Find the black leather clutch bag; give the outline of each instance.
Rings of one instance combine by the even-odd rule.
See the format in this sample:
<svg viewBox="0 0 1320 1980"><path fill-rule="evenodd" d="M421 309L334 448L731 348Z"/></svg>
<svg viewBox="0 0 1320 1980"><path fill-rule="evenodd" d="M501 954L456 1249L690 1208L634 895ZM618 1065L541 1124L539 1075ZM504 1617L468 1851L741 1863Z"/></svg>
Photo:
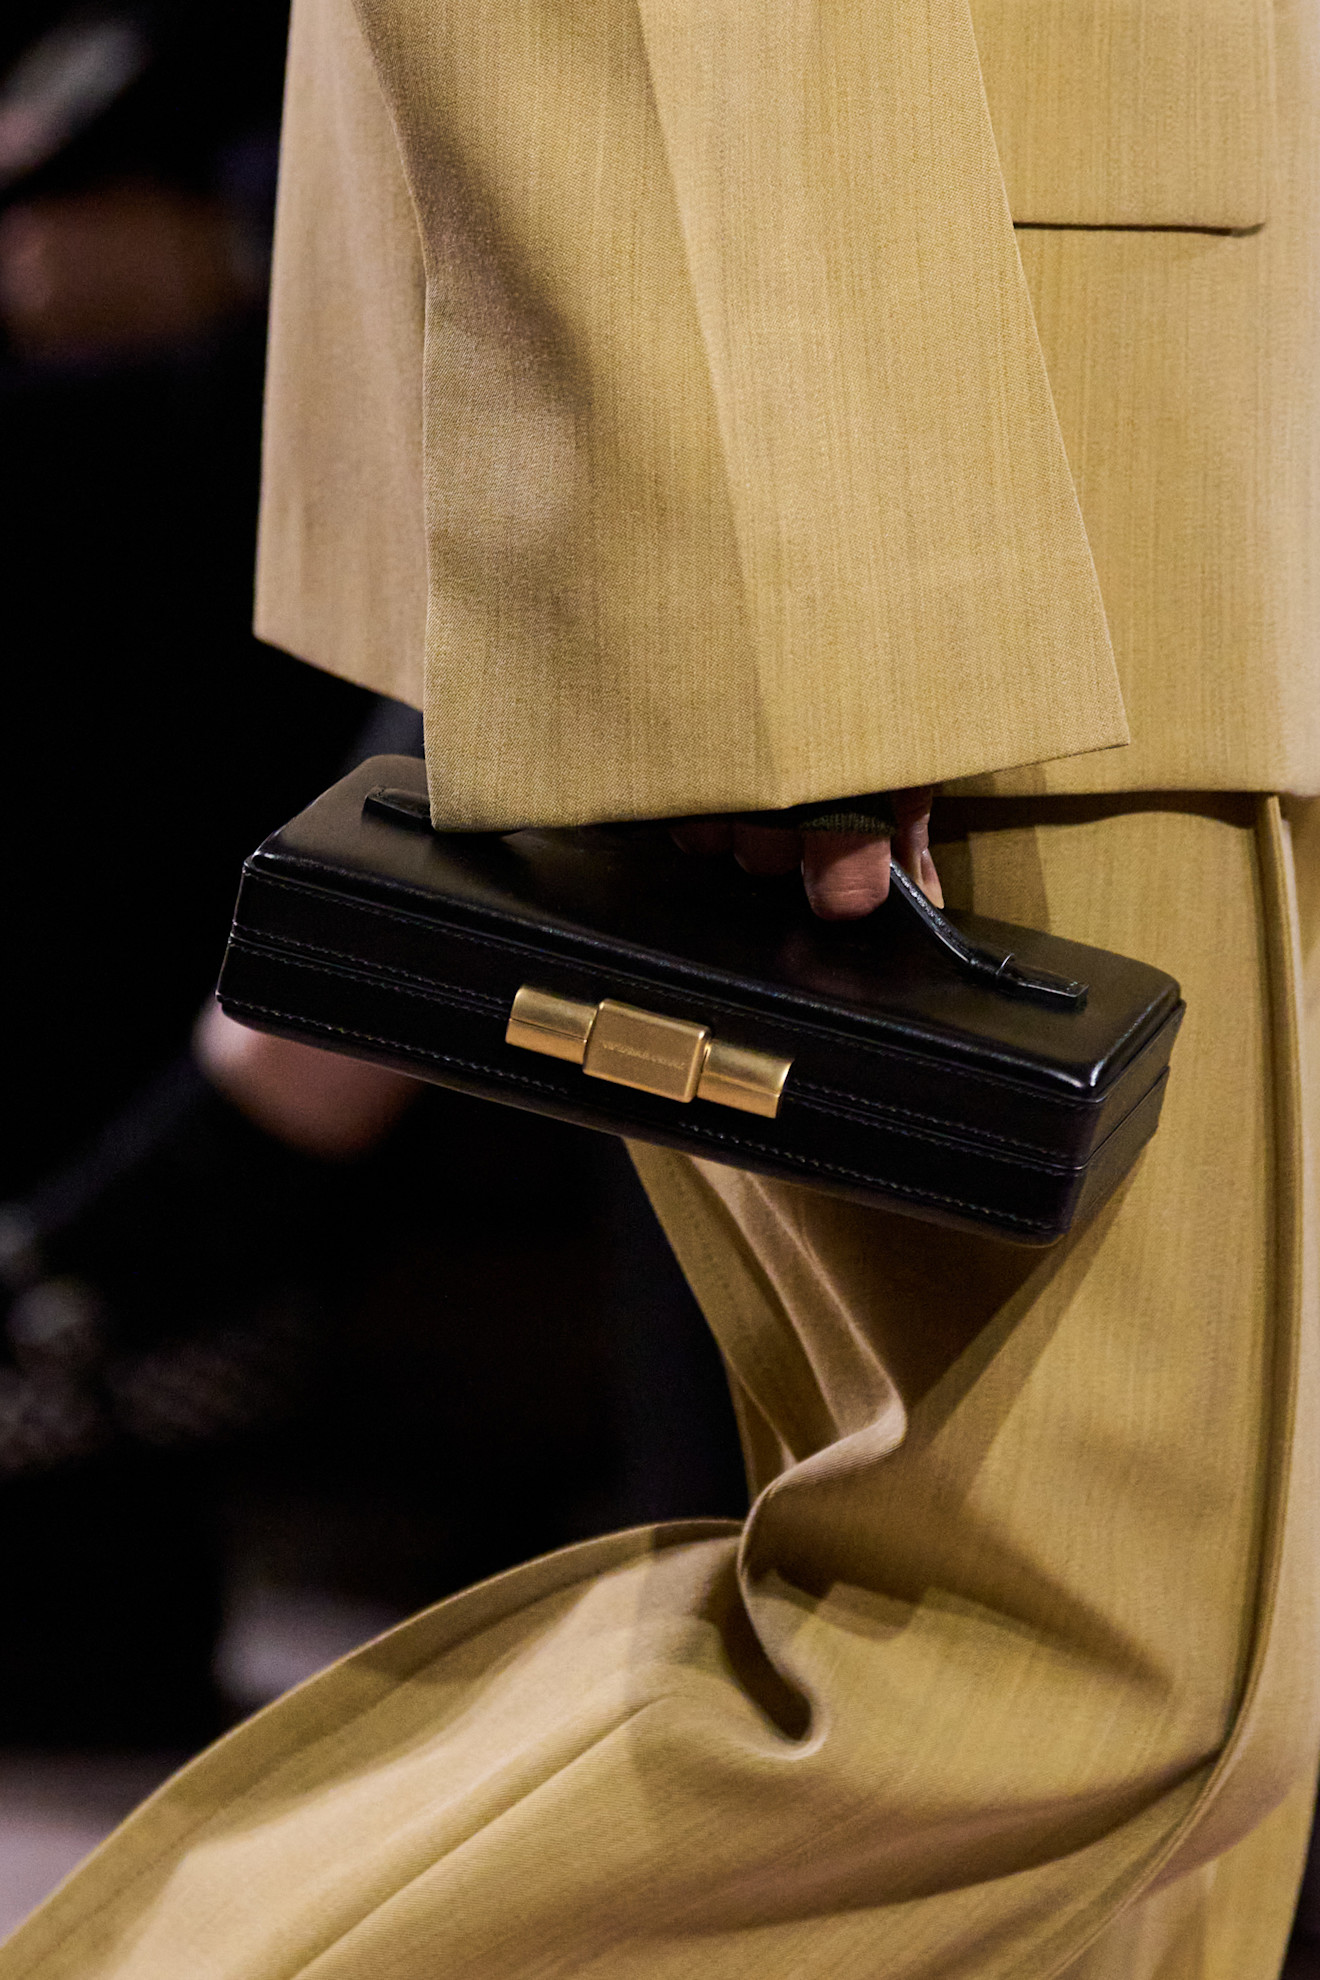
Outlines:
<svg viewBox="0 0 1320 1980"><path fill-rule="evenodd" d="M1152 966L1037 932L934 909L897 868L889 904L863 922L824 924L810 914L797 881L753 881L730 862L685 858L658 827L436 835L430 828L421 762L382 756L365 763L268 840L247 860L217 995L233 1018L487 1097L935 1220L1038 1245L1056 1240L1114 1189L1156 1127L1182 1007L1177 983Z"/></svg>

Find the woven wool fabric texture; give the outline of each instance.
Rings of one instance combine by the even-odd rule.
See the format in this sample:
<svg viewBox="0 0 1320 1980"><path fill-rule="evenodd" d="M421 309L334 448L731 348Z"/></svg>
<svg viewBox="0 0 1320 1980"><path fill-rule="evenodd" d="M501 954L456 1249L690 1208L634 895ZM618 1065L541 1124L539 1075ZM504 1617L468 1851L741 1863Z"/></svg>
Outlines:
<svg viewBox="0 0 1320 1980"><path fill-rule="evenodd" d="M1275 152L1275 24L1272 0L1115 0L1084 7L1067 0L971 0L974 31L1011 212L1020 226L1254 229L1273 211Z"/></svg>
<svg viewBox="0 0 1320 1980"><path fill-rule="evenodd" d="M367 4L364 40L348 0L320 0L295 18L293 118L274 315L258 626L276 643L425 704L437 823L488 826L774 807L1107 747L1126 736L1098 590L1037 344L963 0L771 9L595 0L587 9ZM421 394L425 467L397 423ZM377 620L370 600L406 559L406 583ZM370 226L361 275L344 273Z"/></svg>
<svg viewBox="0 0 1320 1980"><path fill-rule="evenodd" d="M1134 742L1097 686L1093 640L1034 653L1018 584L1065 580L1074 540L1026 366L965 309L962 293L923 319L881 258L871 213L840 205L837 237L862 242L859 356L818 312L802 332L796 373L784 324L819 295L748 295L750 277L776 257L749 240L736 268L720 200L742 183L787 265L803 260L793 224L821 233L833 210L803 136L778 118L772 158L757 160L755 118L737 157L708 81L704 122L727 134L715 160L682 122L696 86L675 73L669 126L661 129L665 36L583 29L580 70L561 69L565 129L547 107L521 169L545 174L541 200L581 212L577 292L544 243L499 230L527 187L494 190L482 146L426 107L472 93L467 68L433 72L450 28L376 20L416 93L388 98L345 0L300 17L273 350L259 623L276 642L431 710L438 816L457 824L509 803L524 820L770 806L923 777L954 778L981 752L985 789L1320 788L1316 542L1320 532L1320 337L1317 26L1311 5L1079 9L978 0L976 27L1031 300L1114 641ZM976 566L978 611L952 639L911 606L928 549L910 475L928 490L945 568ZM967 352L991 349L1030 404L993 395L1012 429L970 424L955 448L937 414ZM497 7L466 49L509 105L524 103ZM947 476L966 473L980 490L982 525L1023 569L996 582L983 531L942 500ZM1011 304L1016 266L988 197L965 220ZM589 484L595 522L561 541L544 505L576 479ZM430 576L420 438L428 253L434 353L428 434ZM885 371L882 350L897 341L932 355L923 374ZM1024 508L997 455L1009 433L1035 494ZM886 648L880 618L899 598L917 648ZM868 583L893 584L885 544L910 571L863 627ZM598 358L616 452L593 450ZM842 93L840 120L871 90L876 52L852 50L864 87ZM773 101L774 66L743 49L740 72ZM410 179L390 111L420 127ZM883 210L891 185L883 164L857 175ZM859 425L894 453L845 456ZM740 629L757 598L770 614L750 647ZM903 520L897 539L872 504L892 498ZM593 144L599 168L586 191L574 177ZM1044 741L1068 701L1075 734ZM483 144L518 151L491 117ZM636 98L643 51L657 80ZM1085 583L1066 608L1089 614Z"/></svg>
<svg viewBox="0 0 1320 1980"><path fill-rule="evenodd" d="M1320 538L1320 43L1315 7L1286 0L1273 12L1278 104L1267 221L1243 237L1182 232L1024 230L1018 234L1055 397L1102 585L1133 735L1132 748L984 780L973 788L998 791L1196 788L1320 789L1320 570L1315 547Z"/></svg>

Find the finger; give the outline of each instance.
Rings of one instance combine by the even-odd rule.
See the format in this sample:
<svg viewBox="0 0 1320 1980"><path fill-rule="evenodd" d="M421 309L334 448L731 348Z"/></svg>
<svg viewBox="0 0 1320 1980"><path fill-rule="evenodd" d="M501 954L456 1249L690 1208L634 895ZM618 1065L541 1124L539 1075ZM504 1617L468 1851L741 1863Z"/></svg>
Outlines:
<svg viewBox="0 0 1320 1980"><path fill-rule="evenodd" d="M928 787L894 793L894 806L897 823L893 838L893 855L936 905L943 907L942 890L929 845L929 827L932 793Z"/></svg>
<svg viewBox="0 0 1320 1980"><path fill-rule="evenodd" d="M802 856L800 835L793 829L742 824L736 824L733 829L733 847L738 863L747 872L759 875L777 875L798 871Z"/></svg>
<svg viewBox="0 0 1320 1980"><path fill-rule="evenodd" d="M726 853L731 850L733 841L732 823L727 819L715 817L684 820L669 827L671 836L680 849L689 854L708 856Z"/></svg>
<svg viewBox="0 0 1320 1980"><path fill-rule="evenodd" d="M934 795L934 786L921 786L902 789L891 793L890 797L894 818L900 827L910 821L930 814Z"/></svg>
<svg viewBox="0 0 1320 1980"><path fill-rule="evenodd" d="M852 832L809 832L804 835L803 877L812 910L824 919L851 919L867 915L884 901L889 891L890 845L888 837Z"/></svg>

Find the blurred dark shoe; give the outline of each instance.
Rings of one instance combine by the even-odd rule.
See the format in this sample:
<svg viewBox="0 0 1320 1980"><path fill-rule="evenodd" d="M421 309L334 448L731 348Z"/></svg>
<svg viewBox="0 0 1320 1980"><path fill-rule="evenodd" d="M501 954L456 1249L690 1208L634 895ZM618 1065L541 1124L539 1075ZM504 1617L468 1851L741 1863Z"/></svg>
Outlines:
<svg viewBox="0 0 1320 1980"><path fill-rule="evenodd" d="M186 1059L175 1066L108 1128L90 1152L23 1202L0 1207L0 1287L9 1295L0 1383L0 1478L35 1473L127 1445L160 1450L196 1448L272 1422L297 1403L324 1313L363 1234L357 1205L364 1165L323 1163L289 1149L249 1124Z"/></svg>
<svg viewBox="0 0 1320 1980"><path fill-rule="evenodd" d="M21 1203L0 1208L0 1292L7 1298L0 1363L0 1584L5 1590L5 1627L0 1632L0 1744L196 1749L233 1719L212 1678L223 1578L217 1515L217 1455L243 1437L290 1418L315 1386L318 1351L357 1261L368 1255L387 1188L372 1182L375 1161L327 1164L291 1151L253 1127L185 1060L174 1066L106 1129L92 1150Z"/></svg>

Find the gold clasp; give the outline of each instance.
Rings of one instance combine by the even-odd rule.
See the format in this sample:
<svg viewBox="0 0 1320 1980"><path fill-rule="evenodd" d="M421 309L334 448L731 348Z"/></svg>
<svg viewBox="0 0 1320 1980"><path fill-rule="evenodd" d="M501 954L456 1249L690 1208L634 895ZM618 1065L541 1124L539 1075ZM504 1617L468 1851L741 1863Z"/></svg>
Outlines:
<svg viewBox="0 0 1320 1980"><path fill-rule="evenodd" d="M792 1059L712 1038L708 1027L607 999L594 1006L524 985L515 997L505 1037L510 1045L580 1064L586 1074L685 1103L696 1097L770 1118L776 1116Z"/></svg>
<svg viewBox="0 0 1320 1980"><path fill-rule="evenodd" d="M655 1014L612 1000L603 1000L599 1006L583 1057L583 1071L589 1075L686 1103L696 1096L710 1032L704 1026Z"/></svg>

